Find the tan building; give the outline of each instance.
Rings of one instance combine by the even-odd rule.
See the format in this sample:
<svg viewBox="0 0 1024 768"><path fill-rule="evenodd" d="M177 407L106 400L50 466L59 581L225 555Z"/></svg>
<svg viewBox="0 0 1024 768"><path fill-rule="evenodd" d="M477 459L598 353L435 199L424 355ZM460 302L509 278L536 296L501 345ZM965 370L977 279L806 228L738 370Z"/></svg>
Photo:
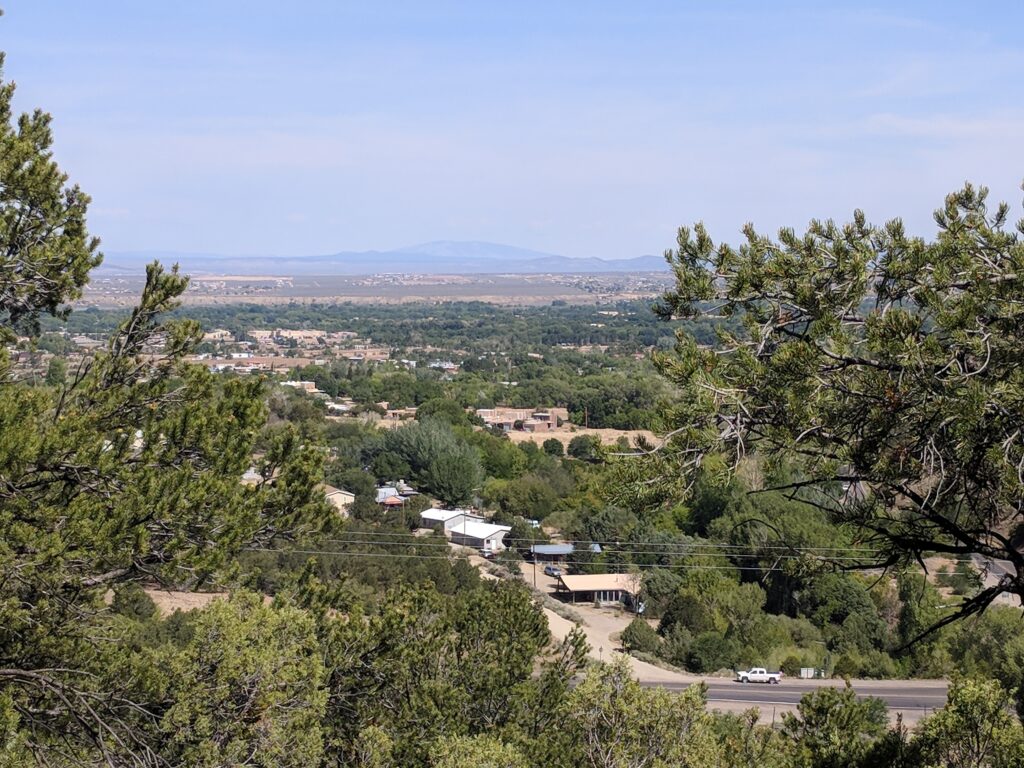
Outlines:
<svg viewBox="0 0 1024 768"><path fill-rule="evenodd" d="M302 380L290 380L281 382L282 386L290 387L311 394L319 392L316 386L315 382Z"/></svg>
<svg viewBox="0 0 1024 768"><path fill-rule="evenodd" d="M277 329L273 335L274 340L280 342L294 342L300 346L318 346L322 344L326 333L322 330L299 330Z"/></svg>
<svg viewBox="0 0 1024 768"><path fill-rule="evenodd" d="M337 488L325 483L322 487L327 501L336 509L341 516L347 518L349 514L349 510L355 499L355 495L347 490Z"/></svg>
<svg viewBox="0 0 1024 768"><path fill-rule="evenodd" d="M556 428L561 423L568 421L568 410L563 407L554 407L545 409L496 407L491 409L477 409L475 413L484 421L485 425L492 427L498 427L506 431L510 431L516 428L517 424L524 430L532 432L545 431Z"/></svg>

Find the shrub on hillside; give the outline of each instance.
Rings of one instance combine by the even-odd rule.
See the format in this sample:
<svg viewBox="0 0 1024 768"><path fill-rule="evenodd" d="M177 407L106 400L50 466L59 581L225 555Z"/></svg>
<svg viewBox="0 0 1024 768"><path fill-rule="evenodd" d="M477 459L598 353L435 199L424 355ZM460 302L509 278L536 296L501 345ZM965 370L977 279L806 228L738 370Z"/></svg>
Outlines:
<svg viewBox="0 0 1024 768"><path fill-rule="evenodd" d="M621 639L624 649L628 651L638 651L650 653L657 653L661 645L661 639L655 630L644 620L640 618L635 618L622 633Z"/></svg>
<svg viewBox="0 0 1024 768"><path fill-rule="evenodd" d="M156 612L156 605L150 596L137 583L127 583L115 591L111 607L115 613L138 620L146 620L152 618Z"/></svg>
<svg viewBox="0 0 1024 768"><path fill-rule="evenodd" d="M681 624L676 624L665 634L660 653L665 660L676 666L685 667L687 663L689 653L693 640L693 634Z"/></svg>
<svg viewBox="0 0 1024 768"><path fill-rule="evenodd" d="M780 669L787 677L798 677L803 664L801 658L795 655L789 655L781 662Z"/></svg>

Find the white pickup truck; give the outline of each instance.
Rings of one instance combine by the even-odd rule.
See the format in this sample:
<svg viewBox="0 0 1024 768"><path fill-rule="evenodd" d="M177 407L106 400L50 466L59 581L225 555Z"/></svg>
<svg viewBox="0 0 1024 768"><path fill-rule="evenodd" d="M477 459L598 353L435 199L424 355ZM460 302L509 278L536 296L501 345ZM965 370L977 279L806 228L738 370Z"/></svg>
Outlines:
<svg viewBox="0 0 1024 768"><path fill-rule="evenodd" d="M753 668L747 671L737 671L736 676L736 681L743 683L755 683L780 684L783 674L780 672L769 673L765 668Z"/></svg>

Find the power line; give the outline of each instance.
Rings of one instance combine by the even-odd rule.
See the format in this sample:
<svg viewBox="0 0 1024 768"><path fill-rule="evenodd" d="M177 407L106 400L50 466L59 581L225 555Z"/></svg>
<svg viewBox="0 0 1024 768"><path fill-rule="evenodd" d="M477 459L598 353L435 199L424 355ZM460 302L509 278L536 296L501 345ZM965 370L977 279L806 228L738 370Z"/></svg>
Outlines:
<svg viewBox="0 0 1024 768"><path fill-rule="evenodd" d="M674 545L681 549L641 549L609 543L599 554L611 554L653 556L717 556L743 558L764 556L776 559L802 559L809 557L836 562L863 562L870 559L869 555L876 557L882 555L883 551L858 548L775 546L757 547L753 545L736 545L712 542L705 542L700 544ZM449 547L449 541L432 537L426 538L416 537L412 534L367 531L363 532L352 532L348 535L401 537L403 541L388 541L361 539L326 538L318 540L326 543L349 544L361 544L379 546L412 546L426 548L444 549ZM972 562L970 555L948 555L945 557L955 563ZM503 541L512 546L517 542L533 545L538 543L531 539L510 539L506 537ZM843 553L864 552L864 555L844 557L830 552ZM633 546L673 546L673 544L647 543ZM786 554L768 554L772 552L781 552ZM585 549L575 550L581 554Z"/></svg>
<svg viewBox="0 0 1024 768"><path fill-rule="evenodd" d="M247 548L242 551L293 554L360 557L396 558L426 560L445 560L460 559L459 553L452 551L450 555L433 555L413 553L359 552L304 549L268 548ZM785 570L776 566L768 567L696 564L673 565L671 569L688 570L708 570L774 572L780 572ZM630 563L629 567L641 569L666 568L660 563ZM562 561L562 565L583 566L602 565L588 561L570 561Z"/></svg>
<svg viewBox="0 0 1024 768"><path fill-rule="evenodd" d="M768 545L760 546L706 541L692 544L680 544L676 542L635 542L632 546L657 547L695 547L719 549L732 549L756 551L792 551L798 547L783 545ZM863 547L806 547L802 550L809 551L862 552L874 554L878 554L880 550ZM416 537L414 533L385 532L381 531L349 531L346 535L355 536ZM595 544L619 547L623 546L622 542L607 540L580 540L567 543L590 545ZM535 544L539 543L531 539L515 538L506 537L505 541ZM327 541L341 541L344 539L323 539ZM427 539L432 537L421 537Z"/></svg>
<svg viewBox="0 0 1024 768"><path fill-rule="evenodd" d="M735 545L711 542L697 544L641 543L631 545L607 544L600 554L620 554L658 556L680 556L715 555L737 557L748 557L763 556L767 553L780 552L785 554L768 554L767 556L784 559L800 559L806 556L839 561L861 561L868 559L868 555L876 556L883 554L878 550L784 546L757 547L752 545ZM448 541L434 538L416 538L410 534L375 532L353 532L349 535L370 536L392 536L403 540L384 540L333 538L320 539L321 542L344 544L370 544L382 546L414 546L426 548L445 548L449 546ZM529 539L511 539L507 537L502 541L509 547L520 543L535 545L536 541ZM864 555L842 557L839 553L865 552ZM645 549L650 546L667 547L660 549ZM674 545L677 549L667 549Z"/></svg>
<svg viewBox="0 0 1024 768"><path fill-rule="evenodd" d="M752 557L756 556L757 552L704 552L687 549L681 550L642 550L623 548L609 548L598 554L638 556L671 557L709 556ZM343 546L349 545L391 547L411 547L428 550L451 550L451 545L446 541L386 541L363 539L359 540L325 539L321 542L337 544ZM801 552L788 549L788 554L774 554L768 556L776 560L802 560L808 558L816 558L820 560L834 562L864 562L865 557L852 557L830 556L808 551Z"/></svg>

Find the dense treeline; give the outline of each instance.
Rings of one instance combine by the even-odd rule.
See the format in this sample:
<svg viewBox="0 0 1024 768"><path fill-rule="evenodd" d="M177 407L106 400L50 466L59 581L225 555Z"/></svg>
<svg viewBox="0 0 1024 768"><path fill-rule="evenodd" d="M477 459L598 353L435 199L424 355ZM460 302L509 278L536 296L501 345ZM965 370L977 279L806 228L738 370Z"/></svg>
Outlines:
<svg viewBox="0 0 1024 768"><path fill-rule="evenodd" d="M613 309L569 305L534 308L506 308L480 303L367 307L352 305L271 308L239 306L189 307L178 311L181 316L201 322L204 328L228 328L240 338L250 328L317 328L327 330L352 330L380 345L396 348L395 357L414 359L420 366L410 371L398 366L341 361L300 369L299 374L333 396L347 396L366 406L383 401L394 407L416 406L435 397L447 397L469 408L566 406L573 423L599 428L657 429L668 389L655 373L645 352L652 346L671 347L671 329L657 321L649 306L639 302L615 304ZM121 320L123 313L90 309L72 314L65 326L69 332L106 333ZM447 357L461 364L461 371L451 380L439 370L427 367L429 361ZM53 331L43 336L39 346L59 354L68 352L68 341ZM711 344L716 323L696 324L692 330ZM568 347L587 344L609 345L608 352L582 353ZM432 347L430 354L407 351L414 347Z"/></svg>
<svg viewBox="0 0 1024 768"><path fill-rule="evenodd" d="M316 382L318 388L332 396L350 397L363 406L386 401L392 409L419 405L441 397L468 408L491 408L497 405L522 408L562 406L569 410L571 423L583 426L619 429L657 429L660 407L670 393L655 375L650 361L589 356L563 352L551 352L538 359L520 355L501 359L485 358L486 369L479 359L469 358L457 376L449 377L434 369L422 367L409 371L391 366L339 361L326 365L311 365L298 369L296 376Z"/></svg>
<svg viewBox="0 0 1024 768"><path fill-rule="evenodd" d="M559 303L541 307L504 307L481 302L455 302L432 304L375 305L352 304L190 305L171 316L197 319L205 329L224 328L240 337L251 328L321 329L328 331L353 331L380 344L400 349L429 346L444 349L467 349L477 352L543 351L559 345L611 345L620 351L639 351L658 344L671 344L672 331L652 313L650 302L626 301L596 306ZM123 317L123 311L86 308L66 319L66 327L74 333L109 333ZM714 340L714 322L703 321L693 324L693 332L710 343ZM64 324L46 320L45 327L51 331Z"/></svg>
<svg viewBox="0 0 1024 768"><path fill-rule="evenodd" d="M447 598L429 588L401 587L388 592L369 611L313 579L267 606L254 595L239 593L202 611L159 618L145 595L128 589L117 594L111 619L125 635L131 661L122 671L145 669L148 690L167 697L160 720L138 725L169 761L199 766L235 764L255 754L255 764L281 766L337 765L526 768L533 766L620 768L624 766L715 768L791 768L897 766L1018 766L1024 746L1024 731L1008 712L1006 694L990 682L956 681L947 707L929 717L912 734L900 726L890 727L882 701L856 698L851 690L825 688L804 697L796 713L783 715L780 727L758 725L756 715L707 714L704 688L697 684L681 695L639 687L623 662L584 668L579 636L550 647L545 621L522 587L507 583L479 583ZM345 618L325 613L324 606L345 604ZM583 674L576 686L568 683L577 671Z"/></svg>

